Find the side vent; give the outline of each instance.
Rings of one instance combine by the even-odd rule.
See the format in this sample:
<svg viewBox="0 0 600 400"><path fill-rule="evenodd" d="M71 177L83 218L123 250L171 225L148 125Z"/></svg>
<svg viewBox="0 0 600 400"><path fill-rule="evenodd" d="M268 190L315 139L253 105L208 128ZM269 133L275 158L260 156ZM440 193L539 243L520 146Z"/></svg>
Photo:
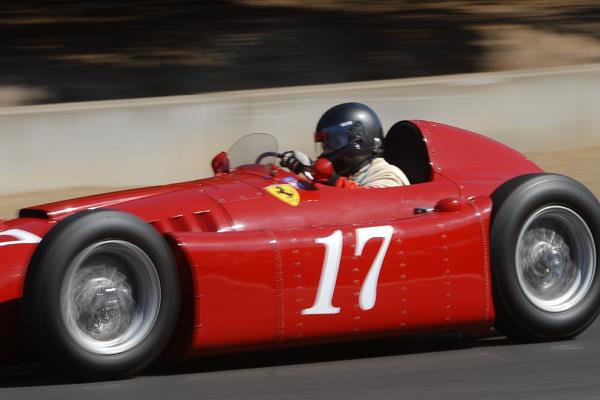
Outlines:
<svg viewBox="0 0 600 400"><path fill-rule="evenodd" d="M194 218L196 222L197 222L199 226L201 231L212 232L217 232L217 225L210 211L200 211L194 213Z"/></svg>
<svg viewBox="0 0 600 400"><path fill-rule="evenodd" d="M149 224L153 226L154 228L160 232L165 232L166 230L164 225L161 221L157 220L151 220L153 221L149 221Z"/></svg>
<svg viewBox="0 0 600 400"><path fill-rule="evenodd" d="M178 215L162 220L153 220L148 222L161 233L176 232L217 232L217 226L216 222L212 216L210 211L199 211L192 214Z"/></svg>
<svg viewBox="0 0 600 400"><path fill-rule="evenodd" d="M170 220L173 230L173 231L177 231L184 232L191 231L193 230L186 218L182 215L176 215L178 216L171 217Z"/></svg>

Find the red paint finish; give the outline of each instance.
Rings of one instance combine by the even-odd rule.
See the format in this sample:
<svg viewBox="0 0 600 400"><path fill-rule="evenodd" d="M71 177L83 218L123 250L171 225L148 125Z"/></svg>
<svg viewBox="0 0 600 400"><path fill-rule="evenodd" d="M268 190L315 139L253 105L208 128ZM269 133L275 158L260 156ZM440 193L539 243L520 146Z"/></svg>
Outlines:
<svg viewBox="0 0 600 400"><path fill-rule="evenodd" d="M479 266L480 275L483 277L484 302L483 306L484 316L481 327L473 330L473 333L484 333L492 326L495 319L495 311L493 303L492 285L491 278L491 266L489 242L489 235L491 224L491 219L493 204L490 197L486 196L473 196L468 199L469 205L473 208L478 219L480 228L482 241L481 255ZM460 307L470 307L471 303L465 302Z"/></svg>
<svg viewBox="0 0 600 400"><path fill-rule="evenodd" d="M0 236L0 324L0 344L0 359L9 362L22 360L25 352L24 345L24 334L21 319L21 302L27 267L30 259L36 247L36 244L1 245L10 241L15 241L15 237ZM12 229L21 229L42 237L47 233L53 224L43 221L28 219L21 219L1 225L0 232Z"/></svg>
<svg viewBox="0 0 600 400"><path fill-rule="evenodd" d="M174 234L178 243L184 250L192 272L195 295L194 299L195 309L194 333L192 348L198 350L213 348L229 348L242 345L276 344L282 336L281 306L282 308L281 266L278 250L269 231L253 232L203 233L182 233Z"/></svg>
<svg viewBox="0 0 600 400"><path fill-rule="evenodd" d="M476 329L491 322L490 295L486 282L489 272L481 261L486 255L485 239L482 234L484 216L476 202L481 200L471 200L459 212L437 212L404 218L391 222L394 232L381 269L375 305L371 310L361 310L358 301L359 293L383 240L379 238L369 239L360 257L354 256L356 229L373 225L356 224L308 229L287 229L247 232L174 234L189 260L194 278L196 312L195 331L192 347L194 352L212 351L260 345L295 344L326 339L331 336L364 338L389 333L438 331L462 329ZM342 232L343 248L332 301L333 306L341 308L339 313L322 315L303 315L302 310L310 308L315 301L325 256L325 247L315 239L330 236L336 229Z"/></svg>
<svg viewBox="0 0 600 400"><path fill-rule="evenodd" d="M440 199L459 195L459 190L453 182L439 174L433 182L402 187L371 189L365 189L350 191L319 184L315 185L318 190L299 190L301 201L298 207L290 206L263 191L261 196L240 201L223 204L225 210L232 220L236 230L263 229L285 229L294 227L301 228L329 226L338 226L342 220L345 224L366 223L375 223L384 224L393 219L411 217L419 207L433 208ZM257 189L266 187L274 183L282 182L285 176L276 180L254 179L247 179L246 182L255 185Z"/></svg>
<svg viewBox="0 0 600 400"><path fill-rule="evenodd" d="M514 150L482 136L453 127L424 121L414 121L426 140L433 172L432 181L404 187L348 190L307 182L282 169L263 166L246 166L202 180L86 197L28 208L22 211L22 218L1 223L0 230L20 229L42 237L59 221L81 210L108 208L134 214L175 240L185 257L192 278L194 315L193 335L188 346L188 355L253 347L272 347L330 340L334 338L350 339L394 334L458 330L482 333L494 323L488 239L492 204L490 196L499 185L518 175L541 172L537 166ZM36 244L0 246L0 320L3 326L11 326L22 295L25 274ZM340 259L330 302L338 312L313 314L303 312L314 305L323 275L326 250L323 240L339 232ZM389 245L382 262L372 308L361 307L360 295L368 275L385 239L377 236L365 242L361 255L357 255L358 230L382 226L378 231L391 233ZM295 186L301 200L297 206L291 206L265 190L268 186L283 183Z"/></svg>
<svg viewBox="0 0 600 400"><path fill-rule="evenodd" d="M481 264L483 247L480 220L473 208L469 207L461 215L434 213L393 221L394 233L380 272L375 306L369 310L361 310L358 299L360 291L383 240L378 238L369 240L360 256L354 256L356 229L364 226L357 225L293 232L275 232L282 250L286 293L285 313L286 340L300 341L304 339L325 338L331 335L367 337L387 331L392 333L432 331L480 325L489 311L485 306L484 276ZM332 315L302 315L302 310L311 307L315 299L325 250L323 245L315 243L315 237L328 237L336 229L342 229L344 245L332 304L341 311Z"/></svg>
<svg viewBox="0 0 600 400"><path fill-rule="evenodd" d="M515 150L490 138L462 129L438 123L426 121L410 121L418 127L426 140L431 164L435 173L443 174L460 184L466 197L470 195L491 194L499 185L513 177L529 173L538 173L543 172L537 165Z"/></svg>
<svg viewBox="0 0 600 400"><path fill-rule="evenodd" d="M0 236L0 303L21 298L23 291L23 284L28 263L36 247L36 244L24 244L2 245L3 242L14 241L16 238L9 236ZM2 226L0 233L14 229L20 229L38 236L43 237L51 228L54 224L47 221L42 221L34 219L22 219L11 221Z"/></svg>

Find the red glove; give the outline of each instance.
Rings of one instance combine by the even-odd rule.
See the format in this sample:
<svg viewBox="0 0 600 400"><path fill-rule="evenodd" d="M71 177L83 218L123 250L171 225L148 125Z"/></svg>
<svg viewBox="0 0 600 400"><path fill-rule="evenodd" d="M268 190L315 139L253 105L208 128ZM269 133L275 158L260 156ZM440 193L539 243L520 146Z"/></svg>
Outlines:
<svg viewBox="0 0 600 400"><path fill-rule="evenodd" d="M351 189L355 189L360 187L357 183L343 176L340 176L335 183L335 186L339 188Z"/></svg>
<svg viewBox="0 0 600 400"><path fill-rule="evenodd" d="M334 170L333 166L329 160L325 158L318 158L314 164L313 170L313 174L317 182L332 186L335 186L339 188L356 188L360 187L357 183L343 176L339 176Z"/></svg>

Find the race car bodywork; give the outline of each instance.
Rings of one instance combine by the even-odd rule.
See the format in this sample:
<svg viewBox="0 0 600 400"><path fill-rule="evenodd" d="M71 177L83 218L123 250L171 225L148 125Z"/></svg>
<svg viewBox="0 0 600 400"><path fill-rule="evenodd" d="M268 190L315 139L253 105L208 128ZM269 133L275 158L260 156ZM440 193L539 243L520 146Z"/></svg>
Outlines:
<svg viewBox="0 0 600 400"><path fill-rule="evenodd" d="M452 127L425 121L402 122L396 125L386 137L386 158L394 163L401 152L412 152L403 159L419 166L420 172L403 165L413 184L402 187L346 190L312 183L273 165L248 165L202 180L81 198L22 209L19 218L0 224L0 315L4 358L24 350L22 319L30 317L20 311L30 260L49 231L77 213L108 209L133 215L146 222L166 239L177 262L182 306L170 349L184 356L320 342L428 332L460 331L474 333L486 333L495 323L490 234L494 206L493 193L516 177L542 173L541 169L516 151L483 136Z"/></svg>

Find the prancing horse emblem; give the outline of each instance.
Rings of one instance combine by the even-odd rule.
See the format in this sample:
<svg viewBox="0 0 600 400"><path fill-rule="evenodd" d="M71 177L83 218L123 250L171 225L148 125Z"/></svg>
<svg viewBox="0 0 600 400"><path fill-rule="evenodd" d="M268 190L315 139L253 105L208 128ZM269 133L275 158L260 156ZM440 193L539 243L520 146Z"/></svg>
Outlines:
<svg viewBox="0 0 600 400"><path fill-rule="evenodd" d="M268 193L287 204L293 206L298 206L300 202L300 195L296 189L292 186L288 184L276 184L266 187L265 189Z"/></svg>

